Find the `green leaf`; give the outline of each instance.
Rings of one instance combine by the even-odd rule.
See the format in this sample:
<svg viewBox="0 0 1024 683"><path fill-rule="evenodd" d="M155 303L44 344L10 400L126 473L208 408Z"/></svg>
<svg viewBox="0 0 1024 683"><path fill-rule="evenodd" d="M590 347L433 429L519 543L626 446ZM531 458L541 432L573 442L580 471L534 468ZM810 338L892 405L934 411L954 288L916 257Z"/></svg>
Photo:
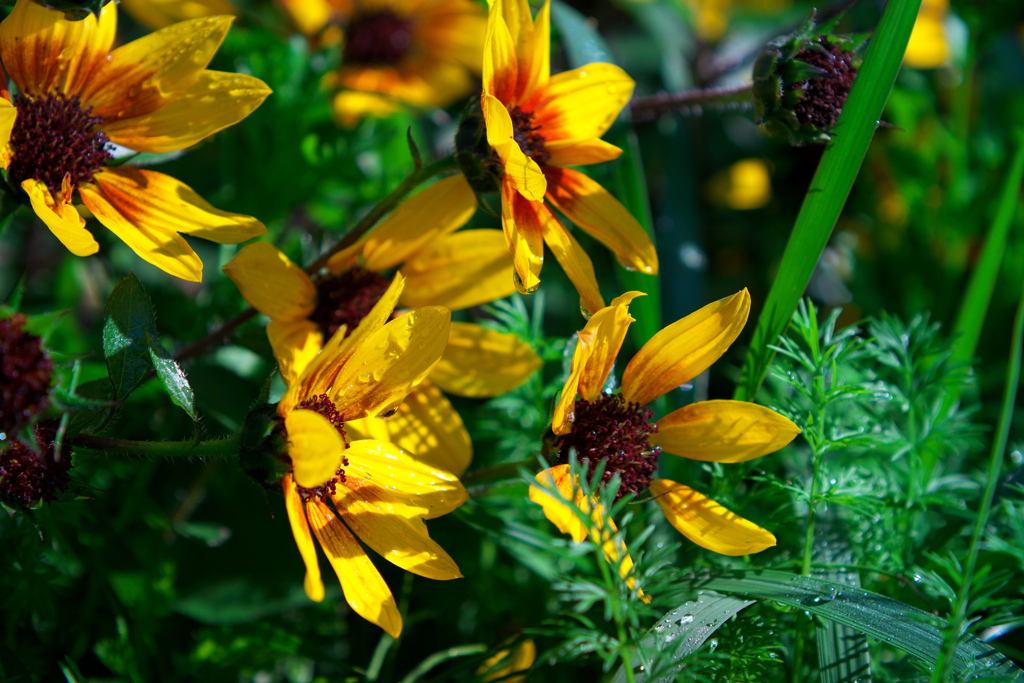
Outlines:
<svg viewBox="0 0 1024 683"><path fill-rule="evenodd" d="M570 66L576 68L594 62L607 62L614 63L606 42L597 31L595 23L573 8L559 0L552 0L550 7L552 21L557 28L562 39Z"/></svg>
<svg viewBox="0 0 1024 683"><path fill-rule="evenodd" d="M145 379L150 367L150 340L156 337L155 317L152 302L134 273L130 273L117 284L106 301L106 314L103 330L103 348L110 378L118 400L123 400Z"/></svg>
<svg viewBox="0 0 1024 683"><path fill-rule="evenodd" d="M179 365L161 345L154 339L150 339L149 355L158 377L163 384L173 402L184 410L194 421L198 421L198 415L196 411L193 391L184 373Z"/></svg>
<svg viewBox="0 0 1024 683"><path fill-rule="evenodd" d="M667 651L669 661L675 663L696 651L722 624L741 610L755 602L719 594L712 591L704 591L696 601L689 601L667 613L641 640L640 647L647 652ZM669 683L674 680L675 667L670 667L666 670L661 669L653 670L654 676L648 681L646 674L640 671L634 671L634 680L638 683L645 681L649 683ZM627 679L625 668L621 666L611 683L625 683ZM665 661L660 656L657 661Z"/></svg>
<svg viewBox="0 0 1024 683"><path fill-rule="evenodd" d="M760 316L743 368L742 379L735 392L735 399L749 400L754 397L765 376L774 353L770 347L784 331L822 253L854 183L896 77L922 0L891 0L886 6L864 60L804 201L783 256L778 272Z"/></svg>
<svg viewBox="0 0 1024 683"><path fill-rule="evenodd" d="M935 626L936 616L896 600L849 585L803 576L771 571L754 572L738 572L708 581L703 587L723 592L771 600L812 613L816 616L847 626L878 640L885 642L933 666L943 646L943 633ZM974 680L1024 681L1024 673L1003 655L982 641L972 636L965 636L957 646L952 669L959 676L972 675Z"/></svg>

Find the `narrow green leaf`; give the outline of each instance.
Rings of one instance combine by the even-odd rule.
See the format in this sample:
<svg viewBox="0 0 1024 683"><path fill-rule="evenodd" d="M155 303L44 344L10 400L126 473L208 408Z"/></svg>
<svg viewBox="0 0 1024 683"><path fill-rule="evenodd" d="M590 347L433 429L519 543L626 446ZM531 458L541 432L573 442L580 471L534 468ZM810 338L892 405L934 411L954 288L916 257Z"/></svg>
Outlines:
<svg viewBox="0 0 1024 683"><path fill-rule="evenodd" d="M401 683L414 683L422 679L423 676L438 665L450 659L457 657L480 654L487 651L487 647L482 644L472 644L453 647L430 655L419 664L402 679Z"/></svg>
<svg viewBox="0 0 1024 683"><path fill-rule="evenodd" d="M103 348L109 374L117 399L123 400L139 385L149 372L150 365L149 340L156 337L155 317L152 302L137 278L131 273L118 283L107 299L103 335Z"/></svg>
<svg viewBox="0 0 1024 683"><path fill-rule="evenodd" d="M719 594L712 591L704 591L697 600L688 602L670 611L651 628L641 641L640 648L646 652L669 651L668 661L675 663L693 653L726 621L741 610L756 602ZM664 669L660 668L651 671L653 677L649 679L644 671L634 671L634 680L638 683L645 681L649 683L668 683L674 680L675 666L670 666ZM627 679L625 668L621 666L611 683L626 683ZM656 661L665 661L660 655Z"/></svg>
<svg viewBox="0 0 1024 683"><path fill-rule="evenodd" d="M149 356L158 377L163 384L173 402L184 410L194 421L198 421L198 415L196 411L193 391L184 373L179 365L159 343L157 339L150 339Z"/></svg>
<svg viewBox="0 0 1024 683"><path fill-rule="evenodd" d="M931 666L935 665L943 644L943 633L935 626L936 616L893 599L858 588L825 580L771 571L738 572L708 581L704 586L718 591L771 600L809 612L819 617L848 626L920 659ZM1011 681L1024 682L1024 673L1007 658L984 642L972 636L966 636L958 643L952 669L959 676L971 675L973 680Z"/></svg>
<svg viewBox="0 0 1024 683"><path fill-rule="evenodd" d="M752 400L763 380L774 353L770 347L784 331L820 257L854 183L896 77L922 0L890 0L886 6L857 77L805 198L788 243L777 275L760 316L743 368L742 378L734 397L741 400Z"/></svg>

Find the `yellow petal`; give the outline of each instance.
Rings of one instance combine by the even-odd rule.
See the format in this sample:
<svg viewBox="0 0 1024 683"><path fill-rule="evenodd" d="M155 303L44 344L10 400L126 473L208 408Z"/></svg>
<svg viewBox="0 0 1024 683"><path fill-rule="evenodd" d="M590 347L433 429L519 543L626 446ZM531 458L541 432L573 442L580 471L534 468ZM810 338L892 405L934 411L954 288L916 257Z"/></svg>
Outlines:
<svg viewBox="0 0 1024 683"><path fill-rule="evenodd" d="M661 330L644 345L627 366L622 375L622 393L625 400L643 405L689 381L708 368L729 348L744 326L749 313L750 297L745 289L736 294L708 305Z"/></svg>
<svg viewBox="0 0 1024 683"><path fill-rule="evenodd" d="M326 0L278 0L298 30L305 36L312 37L325 28L334 13L331 3Z"/></svg>
<svg viewBox="0 0 1024 683"><path fill-rule="evenodd" d="M626 210L624 206L599 184L576 170L546 167L547 185L547 198L574 223L610 249L622 265L630 269L650 274L658 274L658 257L650 237L636 219Z"/></svg>
<svg viewBox="0 0 1024 683"><path fill-rule="evenodd" d="M582 375L587 366L597 335L595 329L585 329L576 334L576 344L571 362L570 374L565 383L554 409L552 429L556 435L564 435L570 433L575 419L575 404Z"/></svg>
<svg viewBox="0 0 1024 683"><path fill-rule="evenodd" d="M405 570L424 577L437 580L449 580L463 577L457 565L443 549L430 538L425 524L421 518L409 518L403 515L400 505L393 505L392 496L372 482L354 479L339 485L333 499L347 526L365 543L388 561Z"/></svg>
<svg viewBox="0 0 1024 683"><path fill-rule="evenodd" d="M595 335L591 343L588 357L579 383L578 394L587 401L594 401L599 397L605 386L629 327L634 320L629 313L628 307L632 300L646 294L636 291L630 291L614 299L611 305L596 312L587 323L585 329L594 331Z"/></svg>
<svg viewBox="0 0 1024 683"><path fill-rule="evenodd" d="M535 477L541 486L531 485L528 494L529 500L541 506L548 520L562 532L568 535L577 543L583 541L587 536L587 527L579 516L570 506L569 501L577 500L577 504L587 504L579 489L570 478L569 465L557 465L541 472ZM547 491L552 489L557 490L561 498L556 497Z"/></svg>
<svg viewBox="0 0 1024 683"><path fill-rule="evenodd" d="M800 431L789 419L765 407L752 403L727 400L714 400L690 404L656 421L659 430L647 439L653 445L659 446L666 452L696 460L728 463L743 462L777 451L791 442Z"/></svg>
<svg viewBox="0 0 1024 683"><path fill-rule="evenodd" d="M458 395L479 398L498 396L523 384L543 363L527 343L514 334L495 331L470 323L454 322L451 326L448 342L441 359L431 372L430 379L446 392Z"/></svg>
<svg viewBox="0 0 1024 683"><path fill-rule="evenodd" d="M335 94L332 100L332 110L335 120L340 127L349 130L355 129L363 119L368 117L379 118L386 118L402 110L402 102L396 97L384 94L351 90L344 90Z"/></svg>
<svg viewBox="0 0 1024 683"><path fill-rule="evenodd" d="M85 221L70 202L70 192L62 193L66 196L58 202L44 183L31 178L23 181L21 185L28 195L33 209L36 214L69 251L78 256L87 256L98 252L99 246L91 233L85 229Z"/></svg>
<svg viewBox="0 0 1024 683"><path fill-rule="evenodd" d="M504 169L504 176L521 195L527 199L539 202L544 198L547 182L538 164L524 153L514 138L513 124L508 110L498 99L490 95L484 95L482 102L488 142L499 158Z"/></svg>
<svg viewBox="0 0 1024 683"><path fill-rule="evenodd" d="M426 379L409 394L399 410L393 417L385 419L369 418L345 422L345 428L349 439L375 439L392 443L427 465L460 476L465 472L472 460L472 442L461 418L441 391Z"/></svg>
<svg viewBox="0 0 1024 683"><path fill-rule="evenodd" d="M119 120L144 116L171 102L187 90L196 80L209 63L229 30L233 17L217 16L189 20L166 27L114 50L107 59L98 62L97 68L89 75L88 83L82 93L83 104L94 107L94 114L101 116L107 124Z"/></svg>
<svg viewBox="0 0 1024 683"><path fill-rule="evenodd" d="M408 278L409 283L400 302L403 307L414 308L429 305L441 305L454 310L476 306L509 296L514 292L513 269L506 240L502 231L491 229L476 229L462 231L437 238L432 245L413 255L402 267L402 273Z"/></svg>
<svg viewBox="0 0 1024 683"><path fill-rule="evenodd" d="M572 235L550 212L544 209L540 216L547 219L543 221L543 238L579 294L581 310L587 314L593 313L605 305L599 289L592 261L589 256Z"/></svg>
<svg viewBox="0 0 1024 683"><path fill-rule="evenodd" d="M5 150L0 156L3 160L3 164L2 168L7 168L7 159L10 151L5 149L9 144L11 134L17 118L17 111L13 104L6 97L0 96L0 150Z"/></svg>
<svg viewBox="0 0 1024 683"><path fill-rule="evenodd" d="M159 29L180 21L200 17L220 15L237 15L238 11L231 3L224 0L119 0L119 5L140 23L152 29Z"/></svg>
<svg viewBox="0 0 1024 683"><path fill-rule="evenodd" d="M770 532L737 515L710 499L690 488L669 480L654 479L649 488L670 524L691 541L709 550L725 555L736 556L756 553L776 545L776 539Z"/></svg>
<svg viewBox="0 0 1024 683"><path fill-rule="evenodd" d="M304 319L293 321L271 321L267 327L267 334L286 386L291 386L320 351L323 344L322 334L315 323Z"/></svg>
<svg viewBox="0 0 1024 683"><path fill-rule="evenodd" d="M260 312L276 321L297 321L308 317L316 309L317 291L309 276L273 245L264 241L244 246L222 269L234 282L245 300Z"/></svg>
<svg viewBox="0 0 1024 683"><path fill-rule="evenodd" d="M312 498L307 508L310 523L339 579L346 600L351 608L364 619L380 627L394 638L398 638L402 629L402 619L390 590L356 539L328 506L317 498Z"/></svg>
<svg viewBox="0 0 1024 683"><path fill-rule="evenodd" d="M524 104L524 108L534 111L536 125L540 125L546 138L551 140L600 138L610 127L618 114L630 99L635 82L618 66L605 62L597 62L557 74L550 79L534 101Z"/></svg>
<svg viewBox="0 0 1024 683"><path fill-rule="evenodd" d="M392 498L390 504L393 512L411 518L433 519L448 513L460 506L467 500L467 492L455 475L414 458L390 442L369 439L351 441L346 455L350 463L345 466L346 484L356 487L355 480L365 480L387 491Z"/></svg>
<svg viewBox="0 0 1024 683"><path fill-rule="evenodd" d="M482 682L487 683L500 681L502 683L525 683L527 675L511 675L517 672L526 672L533 664L536 658L536 646L530 638L521 642L512 650L504 649L485 660L476 672Z"/></svg>
<svg viewBox="0 0 1024 683"><path fill-rule="evenodd" d="M306 569L306 574L304 580L304 589L308 597L315 602L321 602L325 595L325 589L322 580L314 543L302 501L292 475L288 474L282 480L286 509L292 533Z"/></svg>
<svg viewBox="0 0 1024 683"><path fill-rule="evenodd" d="M519 54L518 92L519 98L528 99L534 91L546 85L550 77L550 0L544 0L533 23L529 41L522 41L516 46ZM529 17L529 4L524 2L525 17Z"/></svg>
<svg viewBox="0 0 1024 683"><path fill-rule="evenodd" d="M545 149L550 155L548 165L561 167L594 164L616 159L622 154L622 150L616 146L596 138L589 139L569 139L545 142Z"/></svg>
<svg viewBox="0 0 1024 683"><path fill-rule="evenodd" d="M327 395L339 405L346 420L393 414L409 392L425 378L442 354L449 335L450 311L442 307L425 307L400 316L369 336L352 354L339 371Z"/></svg>
<svg viewBox="0 0 1024 683"><path fill-rule="evenodd" d="M200 73L194 83L180 96L150 114L114 121L102 128L113 142L141 152L161 153L175 151L188 147L245 118L260 105L271 92L270 88L259 79L245 74L227 73L207 70Z"/></svg>
<svg viewBox="0 0 1024 683"><path fill-rule="evenodd" d="M543 246L543 226L547 218L542 212L548 212L542 203L528 200L520 194L506 176L502 181L501 193L502 205L502 224L505 237L512 255L515 276L519 278L521 292L532 293L540 283L539 275L543 264L544 255Z"/></svg>
<svg viewBox="0 0 1024 683"><path fill-rule="evenodd" d="M437 182L403 202L366 236L363 249L364 265L369 270L380 271L389 269L404 262L414 254L440 237L456 230L466 224L476 211L477 203L475 195L463 175L458 174Z"/></svg>
<svg viewBox="0 0 1024 683"><path fill-rule="evenodd" d="M79 94L83 84L96 64L105 59L113 42L116 30L116 5L112 3L102 8L99 20L91 13L80 21L68 21L62 12L49 9L29 0L19 0L10 15L0 23L0 51L3 57L3 65L20 92L31 95L40 95L55 90L71 95Z"/></svg>
<svg viewBox="0 0 1024 683"><path fill-rule="evenodd" d="M288 442L288 454L291 459L296 483L305 488L314 488L322 485L333 478L341 465L343 455L345 455L345 443L335 426L326 418L318 413L308 410L298 409L290 412L285 419L285 426Z"/></svg>
<svg viewBox="0 0 1024 683"><path fill-rule="evenodd" d="M494 96L501 102L511 102L515 95L518 78L518 58L516 52L515 37L511 31L515 31L518 36L519 22L515 19L510 26L503 15L505 5L515 12L518 0L496 0L490 8L484 45L482 78L483 78L483 94ZM528 6L525 11L529 14Z"/></svg>
<svg viewBox="0 0 1024 683"><path fill-rule="evenodd" d="M219 210L208 203L187 185L168 175L148 170L123 166L101 170L94 178L106 199L117 207L118 211L133 224L166 232L176 232L213 241L222 244L233 244L267 234L266 227L253 217Z"/></svg>

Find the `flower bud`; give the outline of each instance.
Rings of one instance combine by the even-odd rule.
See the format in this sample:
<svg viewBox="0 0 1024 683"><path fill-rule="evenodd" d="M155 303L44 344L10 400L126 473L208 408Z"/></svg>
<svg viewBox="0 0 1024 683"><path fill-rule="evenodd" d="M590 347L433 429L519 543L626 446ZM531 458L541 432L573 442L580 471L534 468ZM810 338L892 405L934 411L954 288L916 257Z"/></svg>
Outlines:
<svg viewBox="0 0 1024 683"><path fill-rule="evenodd" d="M464 109L455 138L456 153L455 157L457 164L475 193L484 194L496 193L500 190L503 168L494 157L490 146L486 138L486 132L480 100L474 97Z"/></svg>
<svg viewBox="0 0 1024 683"><path fill-rule="evenodd" d="M55 420L45 420L31 427L37 444L30 445L14 438L0 438L0 503L9 508L34 508L57 499L70 482L69 470L71 465L69 454L62 454L56 451L55 442L59 423Z"/></svg>
<svg viewBox="0 0 1024 683"><path fill-rule="evenodd" d="M265 404L250 411L245 420L239 442L240 465L243 471L264 487L271 488L277 487L281 479L291 469L287 457L287 444L283 420L276 412L276 405Z"/></svg>
<svg viewBox="0 0 1024 683"><path fill-rule="evenodd" d="M52 361L42 346L41 338L25 330L26 317L17 313L0 321L0 433L13 433L23 426L30 423L33 416L45 409L49 404L49 389L52 378Z"/></svg>
<svg viewBox="0 0 1024 683"><path fill-rule="evenodd" d="M98 17L102 7L110 0L33 0L38 4L44 7L64 12L65 19L69 21L79 21L84 19L91 14Z"/></svg>

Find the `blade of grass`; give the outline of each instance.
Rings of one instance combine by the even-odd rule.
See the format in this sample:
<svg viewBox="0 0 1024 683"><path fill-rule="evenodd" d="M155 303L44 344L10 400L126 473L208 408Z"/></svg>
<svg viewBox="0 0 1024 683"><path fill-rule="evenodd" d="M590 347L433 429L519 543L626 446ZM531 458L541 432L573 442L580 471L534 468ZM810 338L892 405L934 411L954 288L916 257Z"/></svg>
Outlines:
<svg viewBox="0 0 1024 683"><path fill-rule="evenodd" d="M884 11L837 124L836 131L828 145L803 203L782 259L779 270L759 319L743 368L741 381L736 390L735 399L752 400L764 378L774 353L769 347L785 329L834 227L856 178L900 66L920 5L921 0L890 0Z"/></svg>

